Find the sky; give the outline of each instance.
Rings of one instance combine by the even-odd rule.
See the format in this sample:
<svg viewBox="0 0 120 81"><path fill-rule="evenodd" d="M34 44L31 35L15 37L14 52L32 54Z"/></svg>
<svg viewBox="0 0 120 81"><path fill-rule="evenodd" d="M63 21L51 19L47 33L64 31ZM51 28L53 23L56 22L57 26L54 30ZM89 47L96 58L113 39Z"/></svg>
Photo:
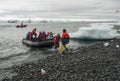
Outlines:
<svg viewBox="0 0 120 81"><path fill-rule="evenodd" d="M120 4L119 6L120 0L1 0L0 3L0 17L14 17L12 16L21 17L33 17L50 18L55 18L59 17L64 18L76 17L87 15L88 18L89 16L90 15L94 15L92 16L97 15L111 15L116 14L116 13L117 9L119 11L120 9ZM119 13L118 11L117 16L118 14Z"/></svg>

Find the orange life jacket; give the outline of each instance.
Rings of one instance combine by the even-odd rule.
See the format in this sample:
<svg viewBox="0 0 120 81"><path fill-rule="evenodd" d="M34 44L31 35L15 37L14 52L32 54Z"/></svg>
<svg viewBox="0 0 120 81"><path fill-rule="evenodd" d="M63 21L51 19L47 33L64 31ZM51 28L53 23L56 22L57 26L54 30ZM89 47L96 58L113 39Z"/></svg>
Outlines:
<svg viewBox="0 0 120 81"><path fill-rule="evenodd" d="M70 38L69 34L65 32L62 34L62 38Z"/></svg>

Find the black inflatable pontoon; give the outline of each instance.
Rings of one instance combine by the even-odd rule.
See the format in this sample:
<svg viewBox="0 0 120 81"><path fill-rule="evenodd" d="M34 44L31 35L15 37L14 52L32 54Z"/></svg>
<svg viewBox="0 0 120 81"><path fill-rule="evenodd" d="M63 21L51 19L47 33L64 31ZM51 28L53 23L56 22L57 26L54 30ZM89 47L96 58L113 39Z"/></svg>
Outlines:
<svg viewBox="0 0 120 81"><path fill-rule="evenodd" d="M53 47L54 45L54 44L53 40L48 40L39 42L37 41L38 42L27 40L28 39L23 39L22 42L24 45L31 47L41 47L39 48L48 47Z"/></svg>

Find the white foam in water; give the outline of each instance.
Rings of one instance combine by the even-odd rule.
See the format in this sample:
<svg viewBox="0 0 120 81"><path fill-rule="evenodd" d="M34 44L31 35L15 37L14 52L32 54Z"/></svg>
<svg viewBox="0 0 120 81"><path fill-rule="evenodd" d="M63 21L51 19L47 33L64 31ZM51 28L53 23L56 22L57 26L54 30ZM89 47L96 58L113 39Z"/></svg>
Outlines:
<svg viewBox="0 0 120 81"><path fill-rule="evenodd" d="M119 35L114 29L113 31L111 26L109 26L110 22L109 24L107 23L108 24L102 23L97 23L95 24L91 24L91 27L81 27L80 26L79 31L72 33L70 33L71 38L87 39L111 39L117 37L115 36L119 36Z"/></svg>

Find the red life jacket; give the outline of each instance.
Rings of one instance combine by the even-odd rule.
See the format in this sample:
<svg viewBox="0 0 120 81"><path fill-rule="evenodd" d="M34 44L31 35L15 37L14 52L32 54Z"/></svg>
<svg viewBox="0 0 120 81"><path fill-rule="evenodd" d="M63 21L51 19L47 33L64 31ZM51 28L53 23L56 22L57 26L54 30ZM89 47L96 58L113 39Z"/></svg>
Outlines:
<svg viewBox="0 0 120 81"><path fill-rule="evenodd" d="M60 36L55 36L54 38L54 42L59 42L60 40Z"/></svg>
<svg viewBox="0 0 120 81"><path fill-rule="evenodd" d="M43 34L39 34L38 38L43 38L42 35Z"/></svg>
<svg viewBox="0 0 120 81"><path fill-rule="evenodd" d="M62 38L68 38L69 40L70 37L68 33L64 32L62 35Z"/></svg>
<svg viewBox="0 0 120 81"><path fill-rule="evenodd" d="M34 28L31 33L32 35L36 33L36 30Z"/></svg>
<svg viewBox="0 0 120 81"><path fill-rule="evenodd" d="M33 35L36 34L36 30L34 28L30 34L30 40L34 39L33 38Z"/></svg>

